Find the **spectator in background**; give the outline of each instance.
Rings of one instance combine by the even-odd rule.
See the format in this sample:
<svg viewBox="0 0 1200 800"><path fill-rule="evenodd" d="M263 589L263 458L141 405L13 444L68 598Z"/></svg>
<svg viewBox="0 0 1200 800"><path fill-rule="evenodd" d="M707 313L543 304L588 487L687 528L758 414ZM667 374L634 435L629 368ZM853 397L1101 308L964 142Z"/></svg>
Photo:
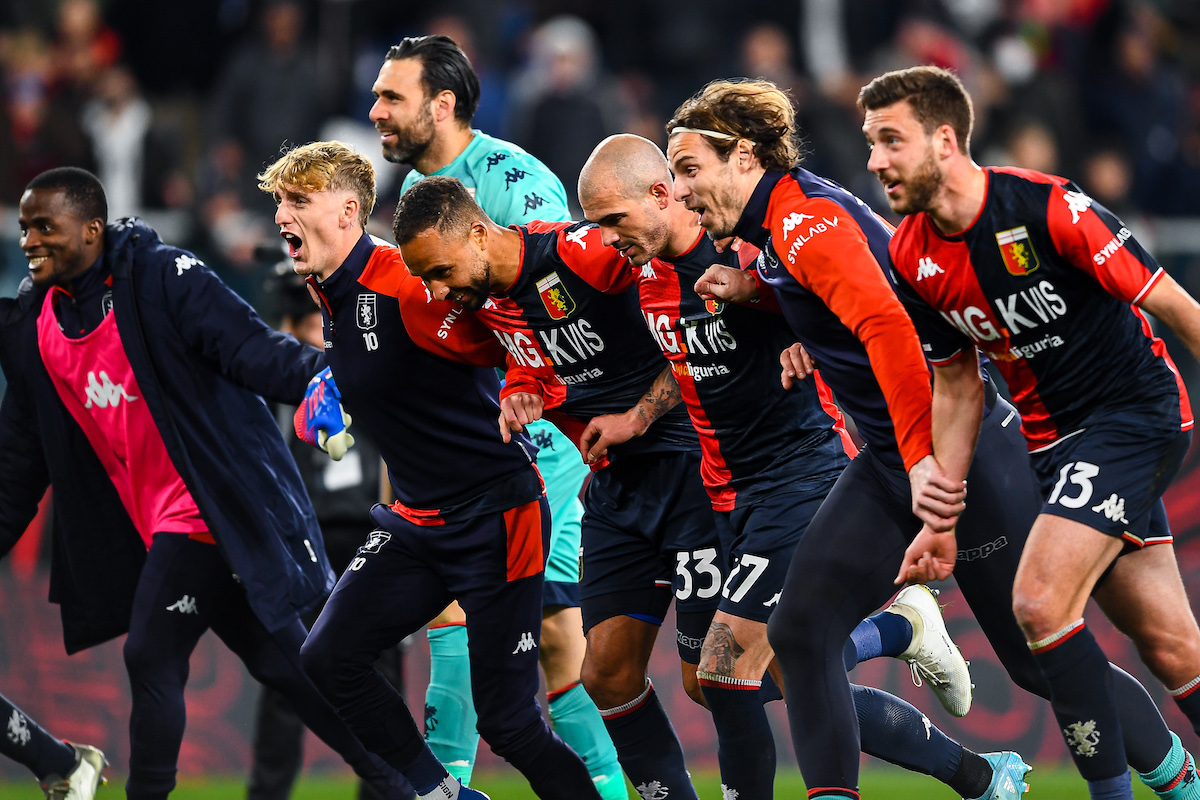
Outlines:
<svg viewBox="0 0 1200 800"><path fill-rule="evenodd" d="M251 178L264 165L272 161L286 142L303 142L315 139L325 111L314 101L313 92L318 83L317 64L311 49L303 44L304 12L297 0L268 0L263 11L260 36L246 43L234 53L219 81L211 104L209 138L211 149L218 152L212 158L222 167L222 174L237 176L238 201L243 205L259 211L269 220L273 210Z"/></svg>
<svg viewBox="0 0 1200 800"><path fill-rule="evenodd" d="M562 16L551 19L535 30L531 37L529 66L514 84L509 128L515 141L544 163L567 187L570 211L575 218L583 215L575 194L575 183L581 169L597 141L625 129L626 111L612 82L601 70L599 44L595 34L585 21L573 16Z"/></svg>
<svg viewBox="0 0 1200 800"><path fill-rule="evenodd" d="M503 137L507 132L505 127L508 98L508 88L505 80L482 55L475 45L475 33L465 18L457 14L444 14L430 20L424 29L429 35L443 35L453 40L466 55L475 71L480 83L480 102L471 123L473 127L495 137Z"/></svg>
<svg viewBox="0 0 1200 800"><path fill-rule="evenodd" d="M1049 174L1059 174L1060 169L1058 145L1053 134L1045 124L1038 120L1026 118L1013 127L1006 139L1007 158L1004 164L1038 171Z"/></svg>
<svg viewBox="0 0 1200 800"><path fill-rule="evenodd" d="M191 200L190 185L177 167L178 156L174 138L155 124L150 106L140 93L136 80L128 68L120 65L107 69L97 80L95 97L83 107L82 124L91 141L98 175L107 189L112 217L135 216L150 208L179 207Z"/></svg>

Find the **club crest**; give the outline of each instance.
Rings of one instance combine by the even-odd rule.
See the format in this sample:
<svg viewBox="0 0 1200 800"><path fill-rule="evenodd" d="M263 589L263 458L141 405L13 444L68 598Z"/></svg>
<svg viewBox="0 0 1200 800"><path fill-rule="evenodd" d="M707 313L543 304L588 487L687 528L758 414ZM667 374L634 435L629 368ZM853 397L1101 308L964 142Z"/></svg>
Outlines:
<svg viewBox="0 0 1200 800"><path fill-rule="evenodd" d="M373 293L364 293L358 295L358 299L356 309L356 318L358 327L362 330L370 330L376 327L377 323L377 296Z"/></svg>
<svg viewBox="0 0 1200 800"><path fill-rule="evenodd" d="M1025 276L1038 269L1040 265L1025 226L1015 228L995 233L998 245L1007 270L1011 275L1019 277Z"/></svg>

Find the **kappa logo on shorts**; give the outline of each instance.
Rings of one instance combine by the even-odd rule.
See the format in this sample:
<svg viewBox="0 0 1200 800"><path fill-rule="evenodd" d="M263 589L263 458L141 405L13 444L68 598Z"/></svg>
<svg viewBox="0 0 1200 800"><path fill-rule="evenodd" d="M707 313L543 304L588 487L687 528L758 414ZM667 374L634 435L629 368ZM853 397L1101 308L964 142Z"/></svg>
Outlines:
<svg viewBox="0 0 1200 800"><path fill-rule="evenodd" d="M680 631L676 632L677 643L692 650L699 650L703 644L703 639L688 636Z"/></svg>
<svg viewBox="0 0 1200 800"><path fill-rule="evenodd" d="M182 614L193 614L198 615L197 603L195 598L186 594L181 598L165 609L169 611L176 611Z"/></svg>
<svg viewBox="0 0 1200 800"><path fill-rule="evenodd" d="M368 534L366 542L359 550L360 553L379 553L381 549L392 537L391 533L381 530L374 530Z"/></svg>
<svg viewBox="0 0 1200 800"><path fill-rule="evenodd" d="M533 637L531 632L526 632L521 634L516 646L511 655L527 652L538 647L536 642Z"/></svg>
<svg viewBox="0 0 1200 800"><path fill-rule="evenodd" d="M1129 525L1128 521L1124 515L1124 499L1118 497L1117 493L1112 493L1108 498L1090 509L1093 511L1102 514L1111 521Z"/></svg>

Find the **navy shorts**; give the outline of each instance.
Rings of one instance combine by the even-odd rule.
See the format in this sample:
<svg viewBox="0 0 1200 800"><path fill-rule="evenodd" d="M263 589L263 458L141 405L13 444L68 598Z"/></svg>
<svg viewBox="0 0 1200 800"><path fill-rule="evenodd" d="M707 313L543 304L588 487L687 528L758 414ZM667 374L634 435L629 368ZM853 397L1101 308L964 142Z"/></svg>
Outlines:
<svg viewBox="0 0 1200 800"><path fill-rule="evenodd" d="M683 629L700 627L683 623L693 615L710 617L717 607L724 578L724 561L711 504L700 475L698 451L631 456L595 473L587 489L581 539L581 602L585 632L604 620L624 615L660 625L675 594L677 618ZM694 629L679 639L682 651L684 638L696 638ZM705 620L698 638L702 638L709 624Z"/></svg>
<svg viewBox="0 0 1200 800"><path fill-rule="evenodd" d="M741 508L717 513L718 529L724 552L728 553L729 572L723 587L719 610L736 617L766 623L779 600L793 552L817 510L834 485L840 470L821 478L781 487L779 491Z"/></svg>
<svg viewBox="0 0 1200 800"><path fill-rule="evenodd" d="M1128 408L1095 415L1079 433L1067 436L1048 449L1030 454L1045 503L1040 512L1074 520L1105 534L1126 540L1127 549L1173 541L1161 498L1185 457L1191 440L1191 432L1178 430L1178 411L1174 414L1175 426L1165 421L1157 408Z"/></svg>

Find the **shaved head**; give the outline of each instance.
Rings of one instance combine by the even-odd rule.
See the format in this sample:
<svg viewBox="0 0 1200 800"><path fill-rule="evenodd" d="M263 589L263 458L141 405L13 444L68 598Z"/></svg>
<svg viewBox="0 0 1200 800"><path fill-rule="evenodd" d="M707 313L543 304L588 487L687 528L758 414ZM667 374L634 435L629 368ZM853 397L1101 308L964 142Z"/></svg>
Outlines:
<svg viewBox="0 0 1200 800"><path fill-rule="evenodd" d="M578 194L581 200L592 197L598 192L611 191L623 198L643 196L659 181L670 186L672 181L670 170L665 155L655 143L643 137L631 134L617 134L604 139L593 151L581 171L578 184Z"/></svg>

